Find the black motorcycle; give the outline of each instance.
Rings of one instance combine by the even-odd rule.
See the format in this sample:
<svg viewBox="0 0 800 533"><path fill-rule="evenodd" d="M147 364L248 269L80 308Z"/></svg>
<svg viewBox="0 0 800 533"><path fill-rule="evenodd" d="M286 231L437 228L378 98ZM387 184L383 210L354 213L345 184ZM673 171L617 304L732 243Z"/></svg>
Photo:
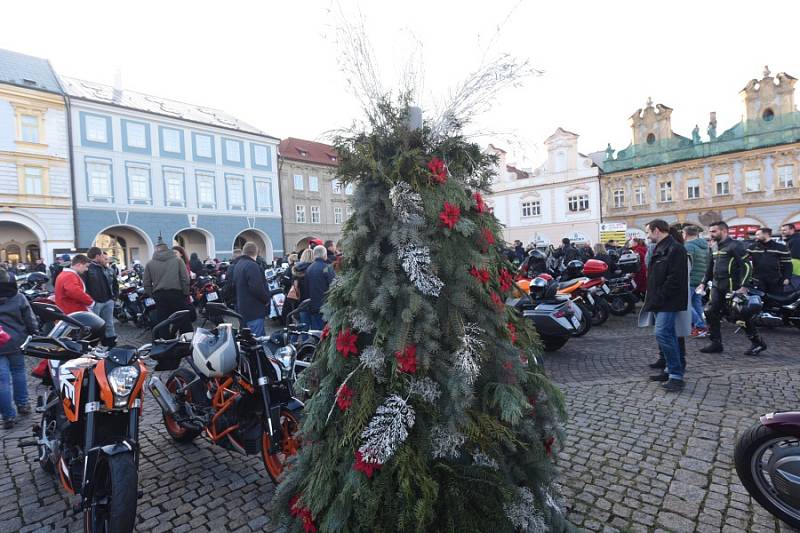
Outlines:
<svg viewBox="0 0 800 533"><path fill-rule="evenodd" d="M581 327L582 316L581 309L570 300L569 296L557 296L558 283L554 281L548 281L541 278L535 278L531 283L531 287L528 294L522 293L519 298L509 298L505 304L516 309L525 317L532 321L542 342L544 351L556 351L565 345L567 341L579 331Z"/></svg>
<svg viewBox="0 0 800 533"><path fill-rule="evenodd" d="M762 327L774 327L787 326L800 328L800 291L794 291L790 293L768 293L760 289L758 283L754 288L749 289L750 293L761 297L763 305L761 312L756 315L753 319L755 325Z"/></svg>

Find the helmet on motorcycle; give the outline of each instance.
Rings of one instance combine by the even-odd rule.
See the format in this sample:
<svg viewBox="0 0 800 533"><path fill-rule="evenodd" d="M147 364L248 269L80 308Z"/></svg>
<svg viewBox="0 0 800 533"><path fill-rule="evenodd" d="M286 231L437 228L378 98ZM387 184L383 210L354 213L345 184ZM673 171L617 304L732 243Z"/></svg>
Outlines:
<svg viewBox="0 0 800 533"><path fill-rule="evenodd" d="M547 258L545 254L537 249L533 248L528 254L532 261L540 261L544 262Z"/></svg>
<svg viewBox="0 0 800 533"><path fill-rule="evenodd" d="M584 265L583 261L575 259L568 262L566 266L566 272L572 277L577 277L581 276L583 271Z"/></svg>
<svg viewBox="0 0 800 533"><path fill-rule="evenodd" d="M96 346L105 336L105 321L97 315L87 311L73 312L69 316L82 324L83 327L80 331L75 328L76 334L69 336L75 340L88 341L92 346Z"/></svg>
<svg viewBox="0 0 800 533"><path fill-rule="evenodd" d="M50 280L48 276L38 271L35 271L28 275L27 280L33 283L45 283Z"/></svg>
<svg viewBox="0 0 800 533"><path fill-rule="evenodd" d="M731 303L731 312L732 318L736 321L747 321L759 313L760 313L763 307L763 303L761 297L755 294L750 294L749 296L742 294L737 294L733 296Z"/></svg>
<svg viewBox="0 0 800 533"><path fill-rule="evenodd" d="M541 298L545 295L549 282L541 277L537 277L532 280L530 284L530 295L534 298Z"/></svg>
<svg viewBox="0 0 800 533"><path fill-rule="evenodd" d="M222 377L234 371L238 363L238 351L231 324L221 324L212 331L199 327L194 333L192 340L192 359L195 365L207 378Z"/></svg>

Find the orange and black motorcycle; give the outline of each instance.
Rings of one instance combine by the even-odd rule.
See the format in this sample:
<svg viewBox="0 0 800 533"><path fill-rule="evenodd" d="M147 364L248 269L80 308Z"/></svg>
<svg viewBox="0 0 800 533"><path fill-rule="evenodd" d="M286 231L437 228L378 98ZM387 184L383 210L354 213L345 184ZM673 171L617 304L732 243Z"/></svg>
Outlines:
<svg viewBox="0 0 800 533"><path fill-rule="evenodd" d="M148 373L143 361L156 345L146 345L138 350L131 347L116 347L109 350L98 345L105 325L102 319L90 313L64 314L56 305L35 302L31 305L41 319L57 323L47 336L30 337L21 347L25 355L48 360L48 372L43 381L51 385L46 397L39 397L37 412L42 414L41 423L34 426L34 441L20 442L20 446L37 446L40 466L46 471L56 475L65 489L81 498L77 511L83 513L85 532L131 532L134 528L138 495L139 422L142 406L142 392ZM176 314L165 322L184 319ZM186 349L178 343L174 342L175 349Z"/></svg>

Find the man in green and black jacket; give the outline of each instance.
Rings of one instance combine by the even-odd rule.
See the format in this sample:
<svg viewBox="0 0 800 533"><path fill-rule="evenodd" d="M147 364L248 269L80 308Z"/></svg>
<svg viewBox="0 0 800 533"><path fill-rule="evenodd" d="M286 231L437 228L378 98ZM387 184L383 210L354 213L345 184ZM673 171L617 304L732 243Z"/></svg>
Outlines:
<svg viewBox="0 0 800 533"><path fill-rule="evenodd" d="M784 287L789 285L793 270L792 259L789 251L784 245L772 240L772 229L763 226L756 233L756 241L748 247L748 251L751 257L753 265L753 276L762 290L771 294L779 294L784 291Z"/></svg>
<svg viewBox="0 0 800 533"><path fill-rule="evenodd" d="M716 250L713 251L705 277L701 286L703 290L709 281L713 281L710 298L706 308L706 318L709 326L711 344L701 349L701 353L717 353L723 351L721 332L721 321L726 294L732 292L746 293L752 278L752 265L749 253L744 244L729 237L727 223L719 221L712 224L709 230L711 237L717 244ZM745 331L752 344L750 349L745 352L746 355L757 355L766 349L767 345L759 335L752 319L745 322Z"/></svg>

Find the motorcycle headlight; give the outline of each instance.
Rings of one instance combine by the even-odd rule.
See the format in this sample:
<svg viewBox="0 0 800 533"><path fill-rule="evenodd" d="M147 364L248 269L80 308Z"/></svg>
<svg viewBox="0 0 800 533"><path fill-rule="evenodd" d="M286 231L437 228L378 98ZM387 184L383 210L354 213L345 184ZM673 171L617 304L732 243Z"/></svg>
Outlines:
<svg viewBox="0 0 800 533"><path fill-rule="evenodd" d="M281 365L283 370L286 371L291 370L296 356L296 352L295 348L291 345L287 345L276 350L274 357Z"/></svg>
<svg viewBox="0 0 800 533"><path fill-rule="evenodd" d="M128 398L132 391L140 375L140 371L138 367L134 366L120 366L111 370L107 376L109 385L114 395L114 407L124 407L128 402Z"/></svg>

